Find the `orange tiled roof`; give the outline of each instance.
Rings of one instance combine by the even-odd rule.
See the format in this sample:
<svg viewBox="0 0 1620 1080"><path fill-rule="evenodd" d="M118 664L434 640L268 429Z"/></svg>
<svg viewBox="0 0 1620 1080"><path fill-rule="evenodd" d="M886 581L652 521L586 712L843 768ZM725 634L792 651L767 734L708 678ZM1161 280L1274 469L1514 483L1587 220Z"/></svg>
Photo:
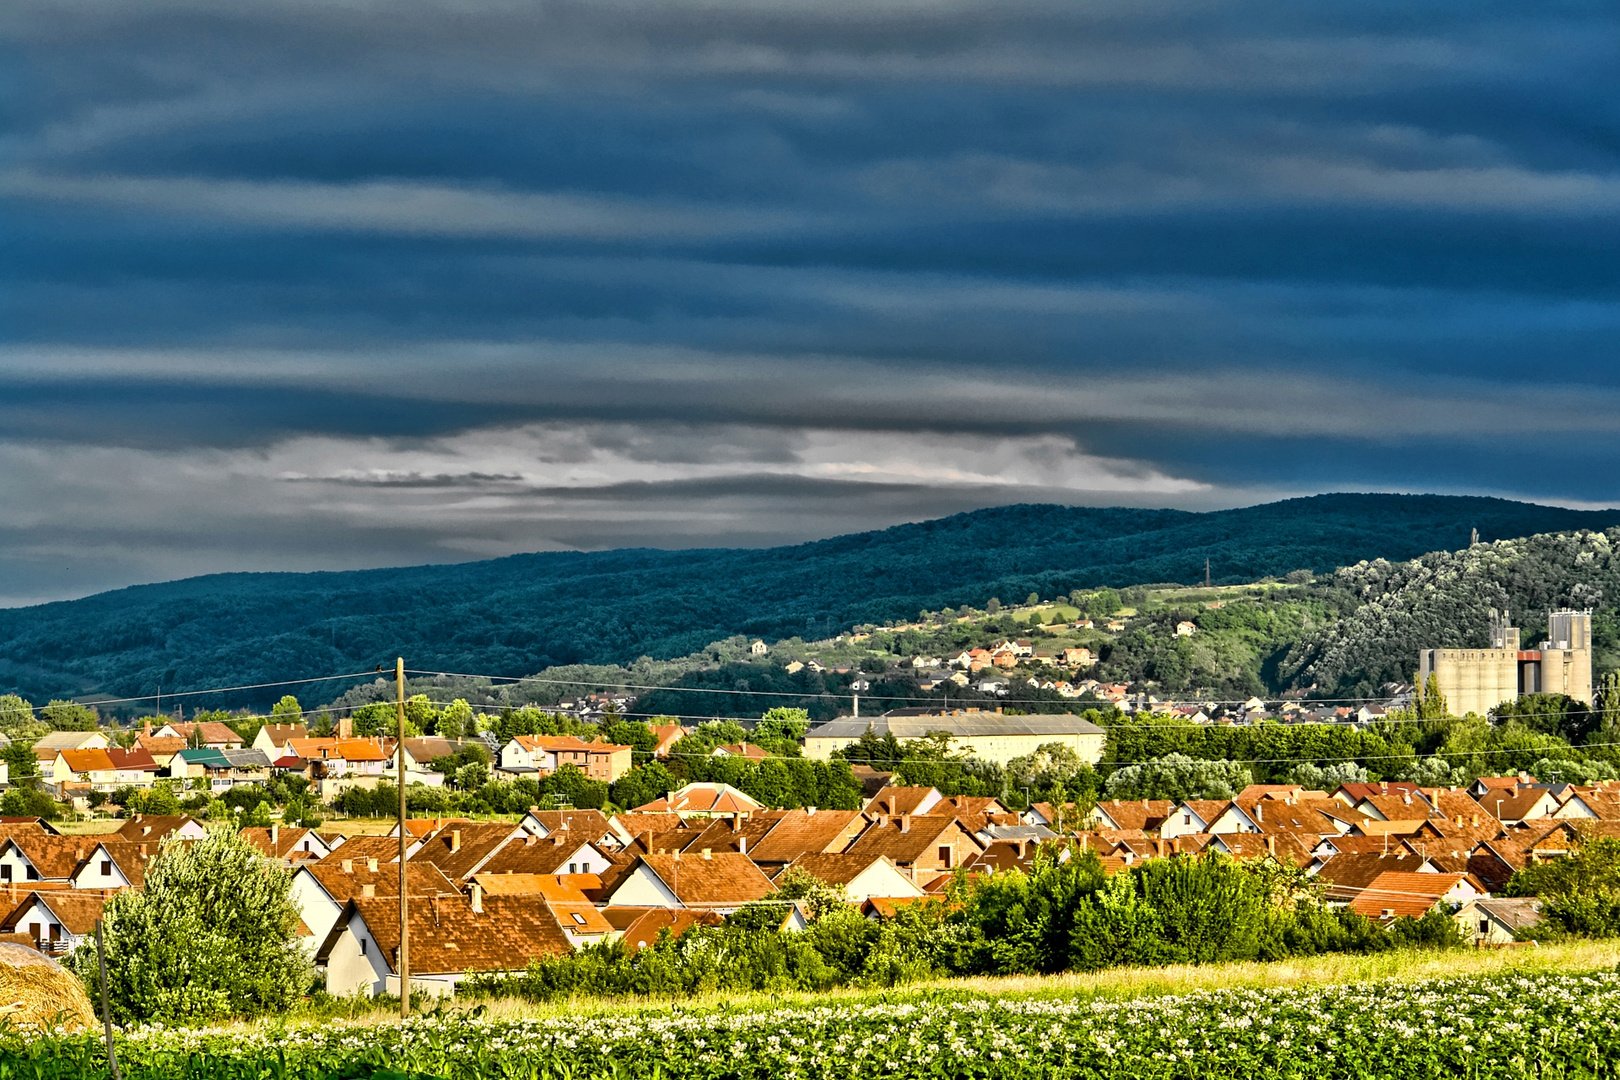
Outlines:
<svg viewBox="0 0 1620 1080"><path fill-rule="evenodd" d="M1374 878L1349 905L1353 910L1373 918L1386 916L1419 918L1433 908L1438 901L1469 876L1458 873L1430 873L1387 871Z"/></svg>
<svg viewBox="0 0 1620 1080"><path fill-rule="evenodd" d="M686 907L712 907L733 906L764 898L775 891L775 887L747 856L733 853L713 853L709 856L644 855L639 858Z"/></svg>

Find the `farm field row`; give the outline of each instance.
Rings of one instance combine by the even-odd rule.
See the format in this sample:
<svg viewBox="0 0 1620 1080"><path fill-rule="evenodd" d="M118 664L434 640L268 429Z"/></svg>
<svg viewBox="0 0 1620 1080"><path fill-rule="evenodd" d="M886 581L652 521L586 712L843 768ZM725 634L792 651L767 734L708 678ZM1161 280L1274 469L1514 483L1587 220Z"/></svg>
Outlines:
<svg viewBox="0 0 1620 1080"><path fill-rule="evenodd" d="M759 1001L686 1009L641 1007L585 1024L578 1013L524 1016L451 1012L400 1023L338 1022L196 1031L146 1029L120 1038L121 1072L131 1080L359 1077L380 1069L455 1080L489 1077L553 1078L799 1080L932 1077L1221 1078L1245 1075L1517 1078L1529 1075L1609 1077L1620 1071L1620 975L1611 970L1576 974L1545 969L1558 963L1598 959L1596 949L1557 957L1550 951L1516 965L1503 958L1492 973L1445 978L1373 977L1364 982L1329 984L1304 975L1292 984L1161 993L1148 981L1091 987L1047 979L997 994L980 987L924 988L770 1004ZM47 1080L102 1080L108 1068L93 1032L54 1039L10 1039L0 1047L0 1074Z"/></svg>

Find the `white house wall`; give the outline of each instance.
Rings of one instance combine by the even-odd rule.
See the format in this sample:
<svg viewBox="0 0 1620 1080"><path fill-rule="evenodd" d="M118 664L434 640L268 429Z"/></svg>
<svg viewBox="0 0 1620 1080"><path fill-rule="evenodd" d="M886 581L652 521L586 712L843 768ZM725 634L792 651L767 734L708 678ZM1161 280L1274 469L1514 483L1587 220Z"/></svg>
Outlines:
<svg viewBox="0 0 1620 1080"><path fill-rule="evenodd" d="M887 860L878 860L844 886L845 893L850 902L861 903L870 898L920 897L926 894L921 889Z"/></svg>
<svg viewBox="0 0 1620 1080"><path fill-rule="evenodd" d="M87 861L83 869L72 881L74 889L109 889L130 887L131 883L118 867L116 862L99 846ZM103 873L104 863L110 872Z"/></svg>
<svg viewBox="0 0 1620 1080"><path fill-rule="evenodd" d="M640 864L611 895L610 904L615 906L653 907L677 909L685 907L672 890L646 864Z"/></svg>
<svg viewBox="0 0 1620 1080"><path fill-rule="evenodd" d="M16 846L8 842L0 853L0 882L21 883L41 880L38 874Z"/></svg>
<svg viewBox="0 0 1620 1080"><path fill-rule="evenodd" d="M307 869L302 869L294 875L290 892L291 898L298 909L302 920L311 932L311 938L301 940L308 941L308 949L312 954L323 943L342 913L342 906L333 899Z"/></svg>
<svg viewBox="0 0 1620 1080"><path fill-rule="evenodd" d="M335 996L350 996L359 995L375 997L386 990L389 968L376 942L371 936L362 918L355 915L334 945L327 962L327 992ZM362 942L365 950L362 954Z"/></svg>

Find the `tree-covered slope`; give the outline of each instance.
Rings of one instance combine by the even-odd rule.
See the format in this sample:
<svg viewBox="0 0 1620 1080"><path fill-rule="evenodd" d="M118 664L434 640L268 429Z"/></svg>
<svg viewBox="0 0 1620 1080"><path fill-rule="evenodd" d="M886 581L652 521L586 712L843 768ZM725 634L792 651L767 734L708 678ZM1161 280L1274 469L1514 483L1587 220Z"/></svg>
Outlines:
<svg viewBox="0 0 1620 1080"><path fill-rule="evenodd" d="M1583 512L1487 498L1340 494L1202 514L1168 510L1015 505L783 548L531 554L468 564L335 573L215 575L106 593L74 601L0 611L0 687L35 697L94 692L121 696L305 678L371 667L401 653L417 668L519 675L556 664L684 654L735 632L773 639L913 615L919 610L1097 586L1200 581L1208 557L1217 581L1245 581L1304 568L1322 572L1366 559L1401 560L1466 544L1471 527L1485 540L1620 524L1620 512Z"/></svg>

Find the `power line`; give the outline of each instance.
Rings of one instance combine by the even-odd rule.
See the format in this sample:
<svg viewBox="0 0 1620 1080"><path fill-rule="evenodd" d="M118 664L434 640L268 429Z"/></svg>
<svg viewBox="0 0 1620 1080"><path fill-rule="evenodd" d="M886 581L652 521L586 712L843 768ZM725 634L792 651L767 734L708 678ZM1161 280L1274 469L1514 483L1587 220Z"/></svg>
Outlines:
<svg viewBox="0 0 1620 1080"><path fill-rule="evenodd" d="M374 677L377 673L373 670L342 675L319 676L262 683L209 689L102 699L86 702L72 701L68 703L89 707L137 702L164 697L178 698L298 685L326 681L335 681L349 678ZM26 705L30 712L38 713L53 706L47 705Z"/></svg>
<svg viewBox="0 0 1620 1080"><path fill-rule="evenodd" d="M805 698L849 696L852 691L777 691L665 686L590 679L548 679L537 675L513 677L500 675L407 669L407 674L454 678L481 679L514 684L532 683L543 685L590 688L653 691L670 691L767 697ZM1380 697L1308 699L1311 705L1334 705L1365 704L1389 699ZM1189 696L1188 702L1200 705L1242 705L1258 695L1240 699L1218 699L1202 696ZM880 694L874 694L882 699L892 701L933 702L941 698ZM885 673L861 673L876 678ZM1113 704L1100 700L1097 704ZM1094 702L1079 702L1088 705Z"/></svg>

